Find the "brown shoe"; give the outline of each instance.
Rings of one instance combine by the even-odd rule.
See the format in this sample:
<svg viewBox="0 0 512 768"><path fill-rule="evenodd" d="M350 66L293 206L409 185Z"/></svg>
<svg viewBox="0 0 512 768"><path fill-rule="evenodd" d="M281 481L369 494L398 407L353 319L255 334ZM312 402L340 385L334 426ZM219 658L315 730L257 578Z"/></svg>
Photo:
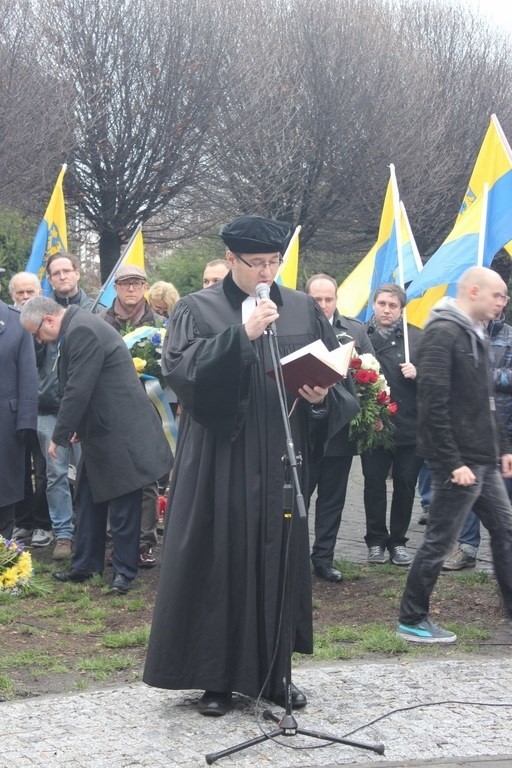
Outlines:
<svg viewBox="0 0 512 768"><path fill-rule="evenodd" d="M62 560L71 558L72 554L72 543L70 539L57 539L56 544L54 548L53 555L53 560Z"/></svg>

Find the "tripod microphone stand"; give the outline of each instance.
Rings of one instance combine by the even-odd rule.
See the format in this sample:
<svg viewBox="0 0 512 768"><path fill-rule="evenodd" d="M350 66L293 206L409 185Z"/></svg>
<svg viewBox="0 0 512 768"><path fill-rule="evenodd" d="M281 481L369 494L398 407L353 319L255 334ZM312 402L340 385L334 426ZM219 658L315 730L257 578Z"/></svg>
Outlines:
<svg viewBox="0 0 512 768"><path fill-rule="evenodd" d="M269 710L264 710L263 715L264 719L277 723L278 727L271 731L218 752L210 753L205 756L206 762L210 765L222 758L279 736L292 736L301 735L328 742L346 745L375 752L380 755L384 754L384 745L358 742L319 731L300 728L293 714L292 697L291 664L293 649L291 621L291 589L287 546L291 533L293 509L295 498L300 517L305 523L306 513L303 495L301 491L297 469L302 459L296 454L292 437L276 333L273 324L267 330L273 369L277 386L281 412L286 438L286 452L282 459L284 470L283 497L283 533L284 593L283 618L285 633L284 637L286 658L284 683L285 687L285 716L279 717ZM262 298L258 289L262 286L257 286L256 293ZM264 285L267 291L268 298L268 286Z"/></svg>

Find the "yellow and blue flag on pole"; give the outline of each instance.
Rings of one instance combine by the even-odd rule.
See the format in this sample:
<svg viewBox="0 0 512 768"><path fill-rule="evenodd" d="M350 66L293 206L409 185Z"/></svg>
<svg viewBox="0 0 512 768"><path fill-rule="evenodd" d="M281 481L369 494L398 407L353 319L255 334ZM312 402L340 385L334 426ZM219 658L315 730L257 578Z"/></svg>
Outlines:
<svg viewBox="0 0 512 768"><path fill-rule="evenodd" d="M144 246L141 226L139 225L127 246L124 253L118 261L101 290L94 304L100 304L107 308L111 306L116 296L114 285L115 274L120 267L124 265L138 266L145 271Z"/></svg>
<svg viewBox="0 0 512 768"><path fill-rule="evenodd" d="M422 265L413 236L408 223L405 208L397 206L398 194L393 165L390 165L390 175L383 206L377 241L372 248L339 287L337 294L337 307L340 313L350 317L356 317L364 321L368 320L372 313L372 297L375 290L381 285L388 282L399 283L399 243L397 237L397 222L400 222L400 240L405 284L415 279L421 270Z"/></svg>
<svg viewBox="0 0 512 768"><path fill-rule="evenodd" d="M488 267L498 251L512 240L512 153L497 118L493 115L477 159L464 200L453 229L438 250L432 255L421 273L408 288L408 321L422 328L434 304L442 297L455 295L457 281L465 270L480 263ZM482 247L483 259L479 261L479 242Z"/></svg>
<svg viewBox="0 0 512 768"><path fill-rule="evenodd" d="M301 226L297 226L294 232L283 257L283 261L277 273L275 282L279 285L290 288L295 290L297 286L298 274L299 246L299 235L301 230Z"/></svg>
<svg viewBox="0 0 512 768"><path fill-rule="evenodd" d="M26 267L26 271L37 275L40 280L44 295L49 295L52 289L46 275L46 264L50 255L67 249L67 237L66 216L63 189L63 179L68 165L64 164L61 169L45 213L44 217L39 226L33 243L30 256Z"/></svg>

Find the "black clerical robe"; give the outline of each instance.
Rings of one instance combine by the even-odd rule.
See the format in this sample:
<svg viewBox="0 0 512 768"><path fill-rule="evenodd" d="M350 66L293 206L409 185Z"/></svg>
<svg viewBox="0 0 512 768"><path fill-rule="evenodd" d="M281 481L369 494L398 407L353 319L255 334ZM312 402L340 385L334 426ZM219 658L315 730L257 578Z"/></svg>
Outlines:
<svg viewBox="0 0 512 768"><path fill-rule="evenodd" d="M179 301L167 329L163 368L170 386L177 393L183 409L167 519L160 579L144 675L145 683L161 688L236 691L255 697L264 683L277 640L282 580L283 512L282 508L284 432L275 381L265 374L272 367L267 334L251 343L242 324L243 293L229 276L222 282ZM330 349L337 348L336 335L311 297L273 284L270 297L278 306L277 331L281 357L321 337ZM293 514L290 555L292 645L296 652L312 653L312 604L307 521ZM313 444L324 445L329 436L341 428L359 410L354 397L339 384L328 394L328 416L315 415L311 406L301 399L291 419L295 447L305 462ZM286 656L281 643L266 695L281 692Z"/></svg>

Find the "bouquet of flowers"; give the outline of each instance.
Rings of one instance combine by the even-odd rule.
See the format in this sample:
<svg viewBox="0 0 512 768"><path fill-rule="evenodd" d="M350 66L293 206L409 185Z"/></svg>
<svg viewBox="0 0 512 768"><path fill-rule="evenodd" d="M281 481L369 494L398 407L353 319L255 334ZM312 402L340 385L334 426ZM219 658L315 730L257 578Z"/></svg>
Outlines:
<svg viewBox="0 0 512 768"><path fill-rule="evenodd" d="M130 343L132 340L129 333L124 337L132 357L138 374L143 374L157 378L163 388L167 385L161 371L161 362L162 346L165 333L165 329L149 328L139 329L144 331L143 337ZM136 335L137 331L130 332Z"/></svg>
<svg viewBox="0 0 512 768"><path fill-rule="evenodd" d="M0 594L7 592L16 594L21 592L28 584L33 572L31 556L29 552L24 550L24 544L13 540L11 541L0 536Z"/></svg>
<svg viewBox="0 0 512 768"><path fill-rule="evenodd" d="M361 409L350 423L349 438L355 442L357 452L361 453L381 446L390 449L394 448L393 432L395 428L391 420L398 410L397 404L392 402L385 377L380 371L380 364L373 355L366 353L351 359L350 368L353 378L359 403Z"/></svg>

